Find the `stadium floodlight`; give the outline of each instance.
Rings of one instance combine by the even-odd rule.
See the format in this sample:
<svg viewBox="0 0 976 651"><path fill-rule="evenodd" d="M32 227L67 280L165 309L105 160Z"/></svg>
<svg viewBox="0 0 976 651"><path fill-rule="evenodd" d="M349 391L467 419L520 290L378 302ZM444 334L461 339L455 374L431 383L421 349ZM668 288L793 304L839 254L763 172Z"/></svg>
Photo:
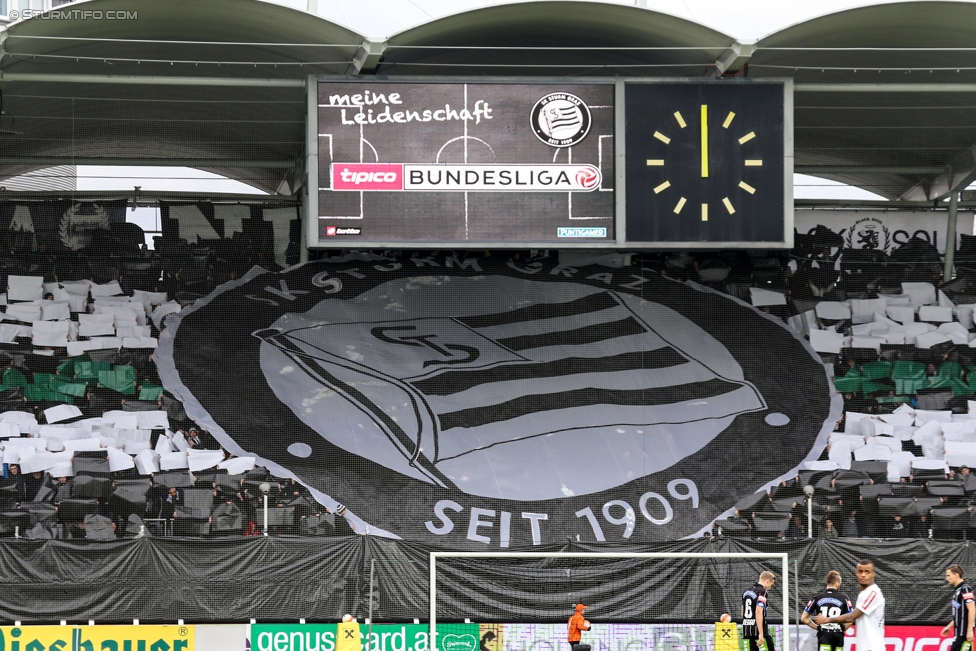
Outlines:
<svg viewBox="0 0 976 651"><path fill-rule="evenodd" d="M668 584L665 592L687 594L687 614L677 615L660 610L637 615L617 611L594 613L598 618L619 621L661 621L648 627L672 626L674 621L708 620L718 622L723 611L738 619L741 593L755 583L761 570L771 569L779 573L781 603L770 602L772 607L782 606L782 651L790 651L789 629L790 577L787 553L688 553L638 552L581 553L567 552L430 552L429 557L429 638L431 651L438 651L438 599L441 598L442 638L460 624L446 622L474 621L505 622L553 621L559 609L565 609L567 617L576 603L590 603L587 593L594 595L609 589L616 604L630 605L645 588L643 581L650 576L646 591L660 590L662 581ZM560 624L549 632L565 641L564 624ZM487 577L484 592L473 587L479 575ZM565 589L570 574L579 582L568 593ZM680 596L667 603L669 607L685 599ZM704 577L716 585L697 585ZM443 583L442 591L438 590L439 568ZM615 601L624 592L627 598Z"/></svg>

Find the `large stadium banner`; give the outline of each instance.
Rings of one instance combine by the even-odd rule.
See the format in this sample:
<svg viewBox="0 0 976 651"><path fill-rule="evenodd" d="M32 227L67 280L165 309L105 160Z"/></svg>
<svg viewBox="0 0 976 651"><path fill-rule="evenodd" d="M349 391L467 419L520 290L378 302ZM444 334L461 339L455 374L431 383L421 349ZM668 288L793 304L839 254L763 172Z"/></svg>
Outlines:
<svg viewBox="0 0 976 651"><path fill-rule="evenodd" d="M791 248L793 244L793 195L792 82L788 80L725 80L629 81L625 83L626 213L626 238L627 244L674 248Z"/></svg>
<svg viewBox="0 0 976 651"><path fill-rule="evenodd" d="M275 471L296 477L332 509L341 501L356 516L360 531L476 549L528 546L567 539L626 542L677 539L700 531L743 497L794 473L803 461L817 459L842 409L821 361L799 334L777 319L731 297L638 268L560 267L549 261L522 263L434 256L397 261L361 260L301 265L276 275L256 269L168 320L155 358L165 385L231 452L263 458Z"/></svg>
<svg viewBox="0 0 976 651"><path fill-rule="evenodd" d="M801 234L813 234L820 225L840 236L843 242L843 248L868 251L876 251L888 254L904 245L912 238L918 238L935 246L941 253L945 253L947 242L947 219L944 213L923 213L901 212L825 210L797 210L795 216L795 230ZM954 248L959 246L963 235L973 235L974 216L972 212L958 211L956 240Z"/></svg>
<svg viewBox="0 0 976 651"><path fill-rule="evenodd" d="M55 201L13 202L0 202L0 236L7 246L26 253L37 247L46 247L51 250L58 250L62 247L72 251L78 251L90 246L102 245L111 236L113 225L125 224L126 200L91 202Z"/></svg>
<svg viewBox="0 0 976 651"><path fill-rule="evenodd" d="M309 230L309 245L334 248L411 244L426 245L498 246L616 244L614 201L614 124L615 88L613 82L495 83L369 81L360 79L326 80L312 77L309 112L309 214L315 217Z"/></svg>

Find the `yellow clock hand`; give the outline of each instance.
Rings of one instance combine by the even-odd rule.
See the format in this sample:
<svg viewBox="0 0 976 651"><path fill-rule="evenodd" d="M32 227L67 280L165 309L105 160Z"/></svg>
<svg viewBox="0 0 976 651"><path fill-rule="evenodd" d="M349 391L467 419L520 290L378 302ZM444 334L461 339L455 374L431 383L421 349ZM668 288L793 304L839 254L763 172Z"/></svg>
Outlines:
<svg viewBox="0 0 976 651"><path fill-rule="evenodd" d="M708 138L707 105L701 105L701 178L707 178L709 174L708 161Z"/></svg>

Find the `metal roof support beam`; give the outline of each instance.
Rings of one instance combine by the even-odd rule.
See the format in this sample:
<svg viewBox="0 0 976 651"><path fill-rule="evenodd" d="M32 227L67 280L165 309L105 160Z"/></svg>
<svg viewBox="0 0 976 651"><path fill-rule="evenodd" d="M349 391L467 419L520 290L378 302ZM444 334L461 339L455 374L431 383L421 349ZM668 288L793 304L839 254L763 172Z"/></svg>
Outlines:
<svg viewBox="0 0 976 651"><path fill-rule="evenodd" d="M968 83L949 84L945 83L831 83L820 84L814 83L800 83L794 85L794 92L834 92L853 93L857 92L880 93L928 92L941 93L963 92L976 93L976 84Z"/></svg>
<svg viewBox="0 0 976 651"><path fill-rule="evenodd" d="M950 195L946 239L946 252L944 262L944 282L948 282L952 279L954 262L954 255L956 246L957 216L959 192L953 191Z"/></svg>
<svg viewBox="0 0 976 651"><path fill-rule="evenodd" d="M257 87L284 87L305 88L305 79L234 78L230 77L146 76L79 74L81 75L41 73L18 73L0 72L0 82L82 83L89 84L121 84L144 85Z"/></svg>
<svg viewBox="0 0 976 651"><path fill-rule="evenodd" d="M795 173L817 176L827 174L940 174L946 169L942 166L865 166L861 165L843 166L798 165L793 168Z"/></svg>
<svg viewBox="0 0 976 651"><path fill-rule="evenodd" d="M951 193L961 190L969 186L976 178L976 144L964 150L957 155L936 175L919 183L899 197L900 200L917 201L937 201L943 199Z"/></svg>
<svg viewBox="0 0 976 651"><path fill-rule="evenodd" d="M169 191L141 191L135 197L133 190L125 191L0 191L0 199L7 201L15 200L22 201L59 200L67 198L79 201L135 200L137 206L151 206L160 201L200 200L214 202L221 202L294 204L299 202L299 196L241 193L220 193ZM4 181L0 181L1 188Z"/></svg>
<svg viewBox="0 0 976 651"><path fill-rule="evenodd" d="M367 39L363 41L346 70L346 75L371 74L375 74L387 46L387 42L374 42Z"/></svg>
<svg viewBox="0 0 976 651"><path fill-rule="evenodd" d="M178 167L207 168L281 168L290 169L295 167L296 161L209 159L161 158L145 158L141 159L113 157L0 157L0 165L32 166L83 165L130 166L155 166Z"/></svg>
<svg viewBox="0 0 976 651"><path fill-rule="evenodd" d="M746 65L756 49L756 41L735 42L729 47L715 63L719 76L727 74L737 74Z"/></svg>
<svg viewBox="0 0 976 651"><path fill-rule="evenodd" d="M948 208L948 202L918 202L891 200L823 199L799 199L794 199L794 207L798 210L876 210L898 212L918 212L937 213L946 212ZM967 193L961 193L959 198L958 209L965 211L976 211L976 201L966 200Z"/></svg>

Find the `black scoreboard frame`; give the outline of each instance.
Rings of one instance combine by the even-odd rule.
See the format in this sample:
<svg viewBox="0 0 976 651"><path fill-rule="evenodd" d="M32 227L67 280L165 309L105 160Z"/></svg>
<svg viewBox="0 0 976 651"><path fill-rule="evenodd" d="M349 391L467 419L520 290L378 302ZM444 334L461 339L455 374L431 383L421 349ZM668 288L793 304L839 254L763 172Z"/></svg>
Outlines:
<svg viewBox="0 0 976 651"><path fill-rule="evenodd" d="M575 78L533 77L465 77L381 76L373 77L312 75L307 78L306 164L306 242L309 249L336 248L370 249L379 248L456 249L537 249L656 250L756 249L788 249L793 247L794 210L793 199L794 140L793 125L793 80L788 78L743 78L725 79L677 78ZM610 84L614 85L613 202L613 237L600 241L556 240L526 241L497 239L486 241L469 241L450 239L323 239L319 233L318 199L319 179L318 94L320 82L331 83L380 84L471 84L564 85ZM635 168L647 158L633 152L628 157L627 136L628 119L637 119L633 114L628 115L628 87L675 86L773 86L782 88L782 231L779 237L764 239L645 239L628 232L628 212L633 219L635 209L634 196L628 196L628 175L633 183ZM720 202L713 210L723 209ZM720 130L721 123L710 128Z"/></svg>

